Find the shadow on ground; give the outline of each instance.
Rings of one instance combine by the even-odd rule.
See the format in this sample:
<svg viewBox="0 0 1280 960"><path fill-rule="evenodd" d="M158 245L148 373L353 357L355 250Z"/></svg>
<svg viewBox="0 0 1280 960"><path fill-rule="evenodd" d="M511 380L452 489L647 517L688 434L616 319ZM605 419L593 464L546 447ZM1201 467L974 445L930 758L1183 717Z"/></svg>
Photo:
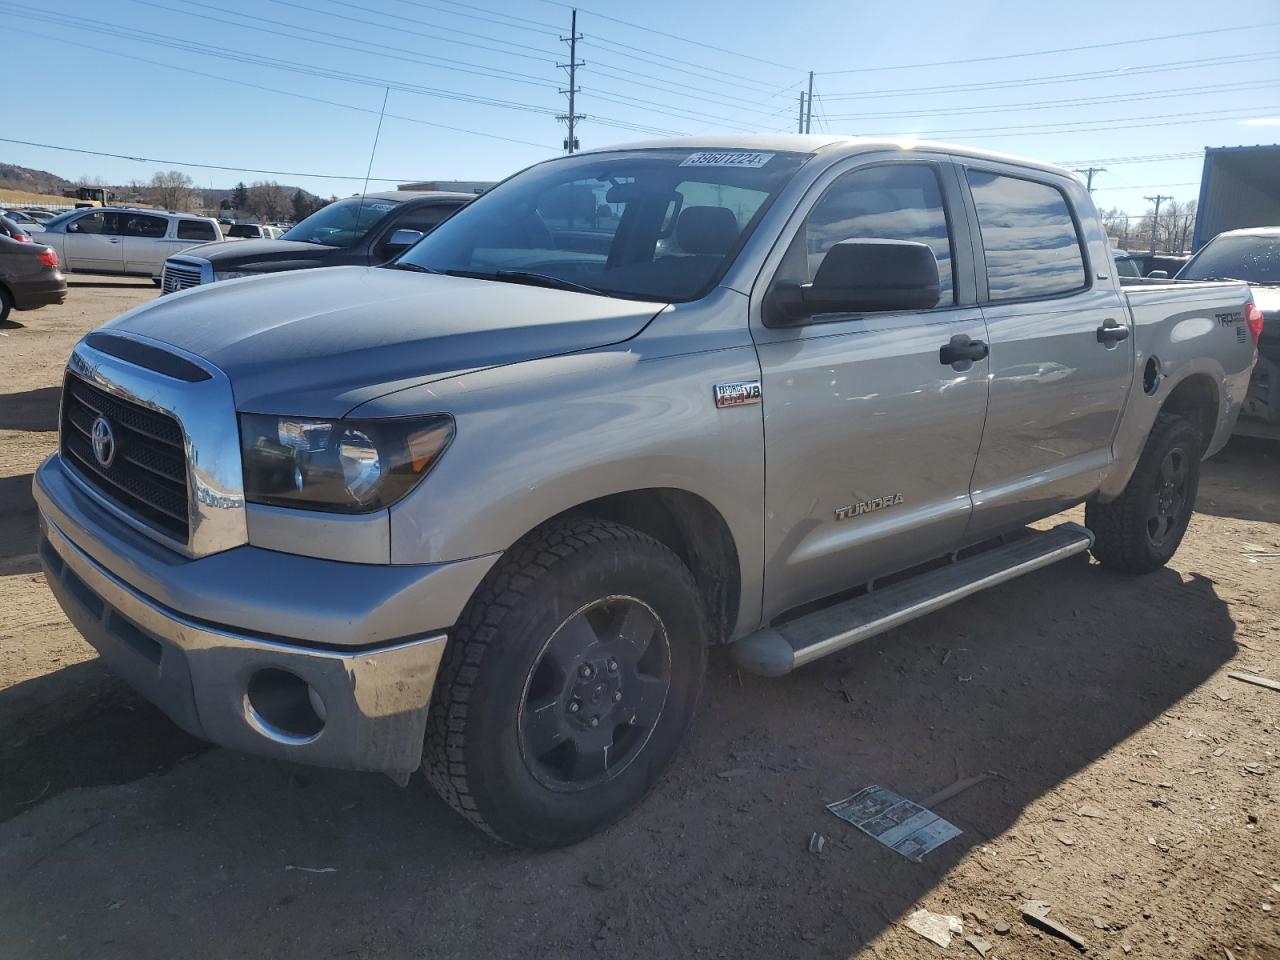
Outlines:
<svg viewBox="0 0 1280 960"><path fill-rule="evenodd" d="M1202 465L1202 478L1195 509L1201 513L1244 520L1280 523L1280 441L1235 436L1222 451Z"/></svg>
<svg viewBox="0 0 1280 960"><path fill-rule="evenodd" d="M61 386L52 386L0 396L0 429L46 432L57 431Z"/></svg>
<svg viewBox="0 0 1280 960"><path fill-rule="evenodd" d="M29 473L8 477L0 477L0 575L34 572L40 568L35 555L38 538L38 513L31 491L33 475Z"/></svg>
<svg viewBox="0 0 1280 960"><path fill-rule="evenodd" d="M466 956L500 958L751 956L770 958L848 956L922 899L957 860L1010 827L1027 805L1102 757L1201 684L1235 652L1234 625L1209 579L1164 570L1140 580L1116 577L1080 558L997 588L780 680L738 677L723 656L714 657L704 710L683 754L659 788L623 823L571 849L535 854L501 848L461 822L416 780L405 790L378 776L304 769L213 750L162 775L114 787L46 795L0 829L0 955L127 957L164 954L180 942L185 956ZM128 700L106 699L90 712L70 715L2 760L20 800L31 799L58 770L83 770L83 783L101 783L104 765L133 770L171 766L192 749L168 724ZM976 786L938 808L965 832L916 865L881 847L825 812L823 805L874 782L922 798L964 775L996 769L1004 778ZM0 693L0 729L19 707L24 684ZM805 850L813 830L829 837L821 857ZM31 681L66 684L66 697L75 697L76 679ZM120 724L101 738L92 727Z"/></svg>

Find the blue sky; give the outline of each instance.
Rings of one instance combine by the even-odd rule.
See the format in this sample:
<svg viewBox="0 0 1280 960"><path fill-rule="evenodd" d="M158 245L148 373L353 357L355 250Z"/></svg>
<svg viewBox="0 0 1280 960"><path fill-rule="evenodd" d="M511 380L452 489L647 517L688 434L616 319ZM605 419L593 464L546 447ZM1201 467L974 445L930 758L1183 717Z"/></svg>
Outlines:
<svg viewBox="0 0 1280 960"><path fill-rule="evenodd" d="M813 130L861 134L919 135L1081 166L1106 166L1095 180L1097 203L1142 212L1145 193L1195 199L1203 146L1280 142L1280 9L1273 0L1170 0L1147 14L1132 6L1081 0L1071 4L817 0L791 4L746 0L730 5L667 0L623 4L595 0L579 9L581 142L585 148L649 137L645 130L686 133L794 129L800 91L816 70ZM494 179L561 151L564 76L568 5L542 0L63 0L55 7L0 0L0 34L9 38L10 76L0 113L4 137L140 157L289 172L273 178L329 195L359 190L387 84L387 114L371 175L387 179ZM176 166L207 187L268 178L263 174L109 159L0 142L0 159L75 177L86 173L121 183ZM15 75L39 76L20 94ZM1099 44L1113 45L1067 52L1048 51Z"/></svg>

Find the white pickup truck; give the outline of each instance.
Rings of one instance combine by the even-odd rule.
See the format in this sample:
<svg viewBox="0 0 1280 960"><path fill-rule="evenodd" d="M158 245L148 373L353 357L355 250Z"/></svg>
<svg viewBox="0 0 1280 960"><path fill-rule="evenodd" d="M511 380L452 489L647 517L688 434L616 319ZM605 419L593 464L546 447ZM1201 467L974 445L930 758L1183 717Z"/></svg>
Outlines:
<svg viewBox="0 0 1280 960"><path fill-rule="evenodd" d="M608 824L644 796L673 756L697 707L710 644L725 644L743 668L775 676L1010 578L1084 551L1123 574L1151 572L1174 555L1194 508L1200 461L1227 442L1248 386L1262 320L1243 282L1164 283L1121 289L1103 226L1082 183L1060 168L961 147L810 136L670 140L582 153L533 166L473 201L385 267L349 266L229 280L172 294L125 314L76 345L63 388L60 449L35 474L46 580L72 621L110 664L185 728L223 745L302 762L386 772L402 782L421 766L436 789L465 818L509 843L543 846L572 842ZM1023 526L1084 502L1085 522L1032 533Z"/></svg>

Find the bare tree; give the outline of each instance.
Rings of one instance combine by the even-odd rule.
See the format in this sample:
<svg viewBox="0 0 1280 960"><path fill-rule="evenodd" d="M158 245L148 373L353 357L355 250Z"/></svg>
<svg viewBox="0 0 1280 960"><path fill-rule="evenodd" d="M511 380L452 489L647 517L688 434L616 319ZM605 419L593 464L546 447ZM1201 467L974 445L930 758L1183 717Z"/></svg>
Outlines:
<svg viewBox="0 0 1280 960"><path fill-rule="evenodd" d="M246 206L249 211L263 221L277 220L286 215L292 210L292 199L287 188L273 181L256 182L247 188Z"/></svg>
<svg viewBox="0 0 1280 960"><path fill-rule="evenodd" d="M147 191L151 202L164 210L186 210L196 205L198 198L192 178L176 170L154 174Z"/></svg>

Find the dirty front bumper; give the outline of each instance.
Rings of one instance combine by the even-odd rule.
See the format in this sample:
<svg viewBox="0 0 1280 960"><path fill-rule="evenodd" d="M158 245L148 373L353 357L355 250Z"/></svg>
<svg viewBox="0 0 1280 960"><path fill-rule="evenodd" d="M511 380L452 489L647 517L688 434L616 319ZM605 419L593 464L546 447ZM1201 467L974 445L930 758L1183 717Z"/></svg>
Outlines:
<svg viewBox="0 0 1280 960"><path fill-rule="evenodd" d="M78 490L55 454L38 469L33 486L40 513L40 554L48 584L73 624L114 670L188 732L233 749L316 765L405 774L419 767L429 701L446 640L444 629L379 638L407 620L445 626L453 623L470 592L464 585L482 577L493 560L406 568L374 567L294 556L247 546L197 560L183 559L130 530ZM217 621L195 599L181 610L164 601L182 597L207 576L211 597L235 595L227 571L241 571L240 603L225 603ZM274 591L278 601L275 620L284 630L267 630L273 618L261 599ZM360 646L314 642L314 637L340 634ZM369 577L392 584L380 591L372 588ZM295 628L317 618L302 638ZM312 597L311 609L299 610Z"/></svg>

